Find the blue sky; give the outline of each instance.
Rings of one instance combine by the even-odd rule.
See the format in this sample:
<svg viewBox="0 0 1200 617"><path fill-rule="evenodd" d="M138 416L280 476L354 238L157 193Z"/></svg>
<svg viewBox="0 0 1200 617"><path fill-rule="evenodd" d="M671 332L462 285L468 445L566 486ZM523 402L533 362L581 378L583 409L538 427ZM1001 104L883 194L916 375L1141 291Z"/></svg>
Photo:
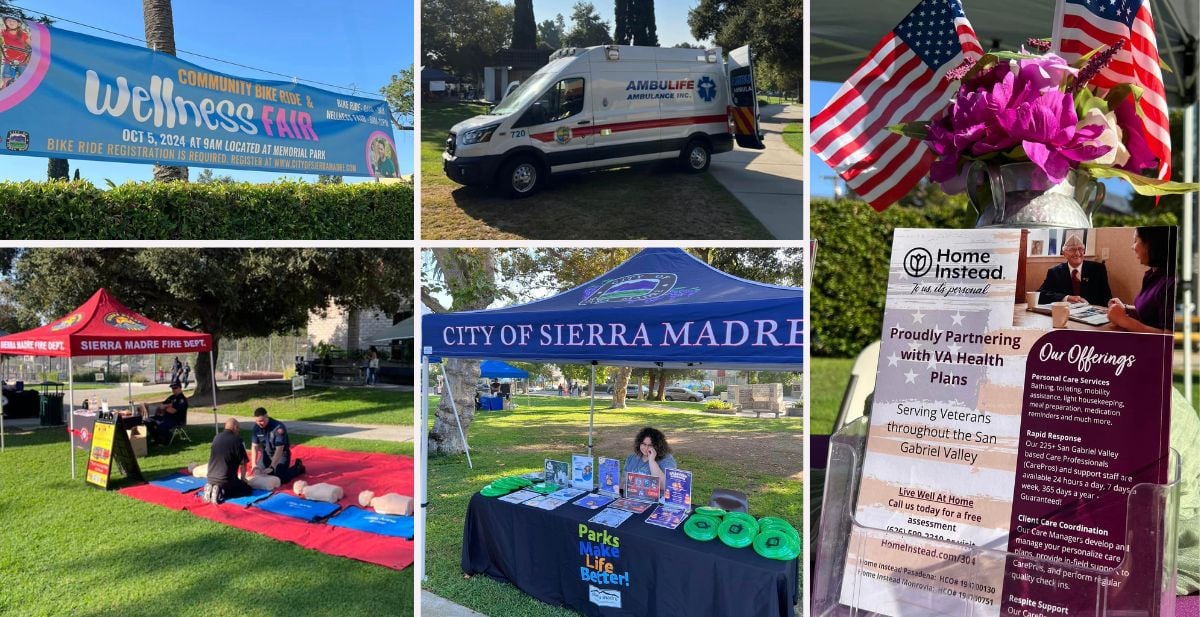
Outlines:
<svg viewBox="0 0 1200 617"><path fill-rule="evenodd" d="M323 0L293 0L283 4L240 0L174 1L173 6L176 44L181 59L221 72L241 77L276 80L280 77L182 53L194 52L304 79L357 88L359 95L375 97L393 74L413 63L413 0L391 0L363 5L350 5ZM142 39L144 34L141 1L135 0L11 0L31 14L41 12ZM152 165L72 160L72 174L78 166L81 176L102 187L107 178L118 184L129 180L143 181L152 179ZM46 158L7 156L0 159L0 180L45 180ZM284 177L315 181L315 176L266 172L214 169L214 173L252 182L267 182ZM414 146L412 132L394 131L402 174L412 173ZM125 43L138 43L61 20L54 26ZM346 178L347 182L372 181L368 178ZM191 167L190 173L193 179L202 167Z"/></svg>
<svg viewBox="0 0 1200 617"><path fill-rule="evenodd" d="M692 37L687 22L688 10L698 5L698 0L656 0L655 7L656 27L660 45L664 47L669 47L681 42L696 44L701 42ZM552 2L545 0L535 0L534 5L535 18L539 23L548 19L553 20L557 14L562 14L567 23L568 30L571 26L570 18L574 2ZM614 22L615 3L611 0L590 0L604 21L608 23L611 33Z"/></svg>
<svg viewBox="0 0 1200 617"><path fill-rule="evenodd" d="M810 172L809 182L811 197L832 197L834 193L834 183L831 177L835 175L834 171L818 157L810 151L808 168ZM836 93L841 84L829 82L812 81L810 87L810 97L807 105L812 115L814 115L824 108Z"/></svg>

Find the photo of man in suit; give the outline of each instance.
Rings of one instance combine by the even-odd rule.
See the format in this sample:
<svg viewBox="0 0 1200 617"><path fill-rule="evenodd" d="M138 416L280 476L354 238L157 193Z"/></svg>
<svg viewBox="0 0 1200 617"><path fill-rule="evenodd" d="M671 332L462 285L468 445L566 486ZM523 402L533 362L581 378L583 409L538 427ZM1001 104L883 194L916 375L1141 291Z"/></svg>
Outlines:
<svg viewBox="0 0 1200 617"><path fill-rule="evenodd" d="M1039 304L1061 301L1075 303L1085 301L1089 304L1103 306L1113 297L1109 287L1106 268L1102 263L1084 260L1085 249L1084 244L1078 235L1069 235L1064 243L1062 253L1067 261L1050 269L1039 289Z"/></svg>

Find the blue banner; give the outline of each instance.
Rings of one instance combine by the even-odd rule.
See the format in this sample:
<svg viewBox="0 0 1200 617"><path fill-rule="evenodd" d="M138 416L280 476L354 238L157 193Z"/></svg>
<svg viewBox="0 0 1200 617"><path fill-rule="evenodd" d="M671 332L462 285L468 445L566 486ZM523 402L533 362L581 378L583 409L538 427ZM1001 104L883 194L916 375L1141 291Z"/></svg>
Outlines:
<svg viewBox="0 0 1200 617"><path fill-rule="evenodd" d="M316 174L398 177L400 170L386 101L347 96L295 83L244 79L209 70L167 54L8 17L4 20L2 64L0 68L0 134L5 154Z"/></svg>

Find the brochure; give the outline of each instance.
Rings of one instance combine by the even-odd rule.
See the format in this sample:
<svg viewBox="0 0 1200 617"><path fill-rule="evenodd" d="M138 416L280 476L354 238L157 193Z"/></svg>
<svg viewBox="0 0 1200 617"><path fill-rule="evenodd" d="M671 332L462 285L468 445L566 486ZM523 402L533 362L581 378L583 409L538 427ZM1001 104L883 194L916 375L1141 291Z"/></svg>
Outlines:
<svg viewBox="0 0 1200 617"><path fill-rule="evenodd" d="M660 494L658 479L651 475L635 473L628 473L626 484L626 497L630 499L652 502L658 502Z"/></svg>
<svg viewBox="0 0 1200 617"><path fill-rule="evenodd" d="M625 498L621 498L611 503L611 508L615 508L639 514L644 512L656 504L652 502L638 501Z"/></svg>
<svg viewBox="0 0 1200 617"><path fill-rule="evenodd" d="M1092 575L1018 559L996 564L975 563L976 554L923 540L929 538L1008 551L1107 571L1123 563L1157 569L1156 546L1126 545L1127 497L1135 484L1166 482L1173 339L1175 228L1155 228L940 230L897 229L894 237L875 390L855 516L865 528L895 531L890 535L856 528L850 542L841 603L896 617L936 614L1009 615L1081 615L1095 609L1097 583L1105 587L1108 613L1147 608L1121 605L1128 570L1119 568L1099 581ZM1106 307L1106 319L1090 323L1071 319L1069 301ZM1056 315L1029 311L1053 293L1062 299Z"/></svg>
<svg viewBox="0 0 1200 617"><path fill-rule="evenodd" d="M621 463L619 459L615 459L600 457L598 466L599 470L598 474L599 478L599 492L605 494L615 496L619 496L621 486L620 483L620 467Z"/></svg>
<svg viewBox="0 0 1200 617"><path fill-rule="evenodd" d="M503 501L516 504L524 502L534 497L538 496L538 494L527 490L520 490L497 498L501 501Z"/></svg>
<svg viewBox="0 0 1200 617"><path fill-rule="evenodd" d="M610 503L615 499L611 496L602 494L591 494L580 499L574 502L575 505L595 510L604 507Z"/></svg>
<svg viewBox="0 0 1200 617"><path fill-rule="evenodd" d="M586 492L594 489L594 459L589 456L572 454L572 472L570 486L578 489L582 489Z"/></svg>
<svg viewBox="0 0 1200 617"><path fill-rule="evenodd" d="M624 510L609 507L599 512L590 518L588 521L614 528L618 527L630 517L634 513Z"/></svg>
<svg viewBox="0 0 1200 617"><path fill-rule="evenodd" d="M549 459L545 459L544 472L544 480L548 483L553 483L561 487L568 486L570 477L569 466L566 462Z"/></svg>
<svg viewBox="0 0 1200 617"><path fill-rule="evenodd" d="M689 511L685 509L660 505L656 509L644 522L669 529L674 529L680 525L689 515Z"/></svg>
<svg viewBox="0 0 1200 617"><path fill-rule="evenodd" d="M570 500L588 492L577 488L566 487L568 488L563 488L550 494L549 496L557 499Z"/></svg>
<svg viewBox="0 0 1200 617"><path fill-rule="evenodd" d="M690 512L692 508L692 474L688 471L677 469L665 469L665 486L662 499L663 503L676 508L682 509L686 512Z"/></svg>
<svg viewBox="0 0 1200 617"><path fill-rule="evenodd" d="M560 499L547 495L544 496L540 495L536 497L523 502L525 505L545 510L553 510L567 502L566 500Z"/></svg>

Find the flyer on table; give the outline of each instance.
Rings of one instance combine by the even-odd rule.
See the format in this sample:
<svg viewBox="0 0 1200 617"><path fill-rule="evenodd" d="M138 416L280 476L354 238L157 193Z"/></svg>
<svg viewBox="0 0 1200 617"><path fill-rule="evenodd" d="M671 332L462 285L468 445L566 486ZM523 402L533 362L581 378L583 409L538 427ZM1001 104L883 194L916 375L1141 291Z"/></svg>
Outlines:
<svg viewBox="0 0 1200 617"><path fill-rule="evenodd" d="M1126 544L1127 516L1155 517L1155 512L1129 510L1128 494L1136 484L1166 480L1175 293L1175 227L1094 229L896 230L893 243L877 379L856 512L859 524L850 543L841 603L888 615L967 614L986 616L1077 614L1097 604L1097 589L1104 586L1109 609L1132 608L1146 596L1124 572L1130 563L1155 569L1153 542ZM1067 564L1003 557L1003 552ZM972 554L963 544L1002 552Z"/></svg>

